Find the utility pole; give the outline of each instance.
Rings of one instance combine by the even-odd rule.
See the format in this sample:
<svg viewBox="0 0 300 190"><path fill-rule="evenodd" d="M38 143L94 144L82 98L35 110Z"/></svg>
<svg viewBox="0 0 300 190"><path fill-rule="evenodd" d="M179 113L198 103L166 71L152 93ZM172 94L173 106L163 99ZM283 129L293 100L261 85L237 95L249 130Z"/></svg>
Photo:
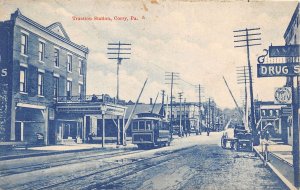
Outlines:
<svg viewBox="0 0 300 190"><path fill-rule="evenodd" d="M170 125L171 141L173 138L173 85L178 83L175 83L173 82L179 79L179 73L171 72L166 72L165 75L165 80L167 81L166 84L170 84L171 86L170 90L171 92L170 105L171 103L171 114L170 112L171 116Z"/></svg>
<svg viewBox="0 0 300 190"><path fill-rule="evenodd" d="M165 113L164 104L165 90L162 90L162 108L163 112L162 115L163 113L163 118L166 114Z"/></svg>
<svg viewBox="0 0 300 190"><path fill-rule="evenodd" d="M248 117L247 102L248 98L247 87L247 83L251 82L250 81L249 78L249 74L248 70L249 70L247 66L237 67L237 77L238 75L237 83L240 84L244 84L244 115L244 123L245 127L248 127ZM249 69L252 71L252 68ZM252 82L253 84L253 81Z"/></svg>
<svg viewBox="0 0 300 190"><path fill-rule="evenodd" d="M209 96L208 109L208 126L206 127L211 128L211 100Z"/></svg>
<svg viewBox="0 0 300 190"><path fill-rule="evenodd" d="M245 28L247 29L233 31L235 35L234 36L237 40L233 41L237 43L242 42L246 42L246 44L245 44L234 46L235 48L242 47L246 47L247 49L247 57L248 65L249 79L250 99L251 115L250 120L251 118L251 123L252 135L254 139L254 145L258 145L259 143L259 138L257 134L256 123L255 125L254 105L253 94L252 77L250 59L250 46L253 46L262 45L256 41L260 41L261 39L259 36L262 34L260 33L254 33L261 29L259 28L250 28L252 29ZM254 43L251 42L255 41L254 42ZM244 38L245 36L245 40Z"/></svg>
<svg viewBox="0 0 300 190"><path fill-rule="evenodd" d="M116 102L114 102L118 104L119 100L119 66L120 66L123 59L131 59L128 57L124 57L124 55L128 55L132 54L128 51L131 51L131 44L123 43L121 43L120 41L117 43L108 43L108 49L107 47L108 53L106 54L113 56L108 58L109 59L116 59L117 61L117 87ZM118 136L117 143L119 146L120 142L120 131L119 116L117 116L118 124Z"/></svg>
<svg viewBox="0 0 300 190"><path fill-rule="evenodd" d="M198 107L199 111L198 109L199 115L199 132L201 136L202 133L202 111L201 109L202 105L201 100L201 96L203 92L203 86L202 88L200 84L196 86L196 90L198 94Z"/></svg>
<svg viewBox="0 0 300 190"><path fill-rule="evenodd" d="M184 131L187 131L186 120L186 97L184 100ZM183 134L183 136L184 136L184 135Z"/></svg>
<svg viewBox="0 0 300 190"><path fill-rule="evenodd" d="M109 59L116 59L117 61L117 92L116 97L118 103L119 97L119 66L120 66L123 59L131 59L128 57L124 57L124 55L128 55L132 54L128 51L131 51L131 44L125 43L121 43L120 41L117 43L108 43L108 47L107 50L110 51L106 54L113 56L108 58Z"/></svg>
<svg viewBox="0 0 300 190"><path fill-rule="evenodd" d="M299 139L299 96L299 76L297 76L292 78L291 82L292 90L292 98L293 106L292 110L293 126L293 149L292 147L293 153L293 158L294 176L294 182L295 186L299 188L300 186L300 159L299 148L300 144ZM294 82L294 78L297 80L295 81Z"/></svg>
<svg viewBox="0 0 300 190"><path fill-rule="evenodd" d="M212 101L212 128L214 131L216 126L215 125L216 122L215 121L216 116L215 115L215 107L216 109L215 103L216 102Z"/></svg>
<svg viewBox="0 0 300 190"><path fill-rule="evenodd" d="M180 119L179 123L180 129L180 136L182 136L182 98L183 92L179 92L181 93L178 93L180 102Z"/></svg>

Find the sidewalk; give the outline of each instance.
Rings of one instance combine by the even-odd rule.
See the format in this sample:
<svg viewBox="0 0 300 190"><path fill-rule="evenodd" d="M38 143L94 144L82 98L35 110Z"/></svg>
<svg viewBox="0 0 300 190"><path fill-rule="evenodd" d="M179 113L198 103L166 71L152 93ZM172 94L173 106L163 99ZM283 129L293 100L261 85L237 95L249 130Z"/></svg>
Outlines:
<svg viewBox="0 0 300 190"><path fill-rule="evenodd" d="M105 143L104 149L103 147L102 149L102 144L79 144L73 143L75 144L61 145L54 145L44 146L34 147L30 147L26 150L25 148L16 148L9 150L1 150L0 148L0 161L3 160L7 160L23 158L42 156L43 156L66 153L79 152L96 150L103 151L108 151L114 149L133 149L138 147L132 143L131 137L128 137L126 141L126 146L121 145L117 146L116 143ZM174 137L174 142L173 140L171 144L181 143L176 141L182 141L179 139L186 139L175 136ZM184 143L188 143L190 141L188 141ZM194 137L198 137L200 136L196 136Z"/></svg>
<svg viewBox="0 0 300 190"><path fill-rule="evenodd" d="M34 147L30 147L26 150L25 148L14 148L10 150L0 150L0 160L6 160L24 158L28 157L43 156L66 153L77 152L96 150L103 150L105 151L118 148L121 149L127 149L132 148L135 146L130 142L132 141L127 141L127 145L125 146L121 145L117 146L116 143L106 143L102 149L102 144L81 144L59 145L54 145L44 146Z"/></svg>
<svg viewBox="0 0 300 190"><path fill-rule="evenodd" d="M268 146L267 145L268 153L268 162L266 163L269 168L291 189L297 189L292 185L294 184L293 169L293 163L292 146L290 145L286 145L278 143L271 141L265 142L267 141L262 141L260 146L254 146L255 153L259 154L259 155L262 160L264 160L265 145L267 142Z"/></svg>

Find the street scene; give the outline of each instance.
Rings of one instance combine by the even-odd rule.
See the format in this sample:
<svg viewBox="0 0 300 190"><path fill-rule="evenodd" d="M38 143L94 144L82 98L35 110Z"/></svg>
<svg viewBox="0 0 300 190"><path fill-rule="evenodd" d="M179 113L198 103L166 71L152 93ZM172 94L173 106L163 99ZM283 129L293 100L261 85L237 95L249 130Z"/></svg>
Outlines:
<svg viewBox="0 0 300 190"><path fill-rule="evenodd" d="M209 136L198 136L194 135L187 138L176 138L171 146L158 149L146 150L140 150L135 147L127 147L123 149L106 150L95 150L84 152L58 154L45 157L41 156L11 160L1 161L1 180L0 184L3 189L249 189L260 189L264 188L271 189L288 189L280 179L268 169L263 164L252 152L236 152L232 150L225 150L220 147L221 132L214 132Z"/></svg>
<svg viewBox="0 0 300 190"><path fill-rule="evenodd" d="M189 189L300 189L299 75L300 71L299 19L300 5L299 1L170 1L150 0L144 1L72 0L68 1L0 0L0 189L153 189L158 190Z"/></svg>

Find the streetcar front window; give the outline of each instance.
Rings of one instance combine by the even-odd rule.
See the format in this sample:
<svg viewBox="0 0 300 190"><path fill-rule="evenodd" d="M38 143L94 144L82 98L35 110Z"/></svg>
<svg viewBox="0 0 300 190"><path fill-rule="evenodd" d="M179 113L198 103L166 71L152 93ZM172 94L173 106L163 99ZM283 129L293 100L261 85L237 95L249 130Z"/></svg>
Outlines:
<svg viewBox="0 0 300 190"><path fill-rule="evenodd" d="M138 122L134 121L133 124L133 130L138 130Z"/></svg>
<svg viewBox="0 0 300 190"><path fill-rule="evenodd" d="M146 130L152 130L151 124L153 123L150 121L146 121Z"/></svg>
<svg viewBox="0 0 300 190"><path fill-rule="evenodd" d="M139 121L139 130L145 130L145 122L143 121Z"/></svg>

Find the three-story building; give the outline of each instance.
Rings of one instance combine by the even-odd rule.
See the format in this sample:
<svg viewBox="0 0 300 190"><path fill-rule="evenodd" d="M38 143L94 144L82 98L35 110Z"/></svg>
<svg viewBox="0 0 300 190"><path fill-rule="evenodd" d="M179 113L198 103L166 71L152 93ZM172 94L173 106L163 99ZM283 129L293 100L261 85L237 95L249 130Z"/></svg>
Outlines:
<svg viewBox="0 0 300 190"><path fill-rule="evenodd" d="M1 87L1 108L0 115L1 119L0 128L0 137L2 141L26 141L30 143L35 143L38 137L43 139L44 144L54 143L55 133L56 133L55 124L55 105L56 101L59 96L85 96L86 92L86 78L87 58L89 51L87 47L72 42L63 27L61 23L57 22L45 27L21 14L20 10L16 10L11 16L10 20L0 22L0 53L1 57L0 61L1 77L0 83Z"/></svg>

